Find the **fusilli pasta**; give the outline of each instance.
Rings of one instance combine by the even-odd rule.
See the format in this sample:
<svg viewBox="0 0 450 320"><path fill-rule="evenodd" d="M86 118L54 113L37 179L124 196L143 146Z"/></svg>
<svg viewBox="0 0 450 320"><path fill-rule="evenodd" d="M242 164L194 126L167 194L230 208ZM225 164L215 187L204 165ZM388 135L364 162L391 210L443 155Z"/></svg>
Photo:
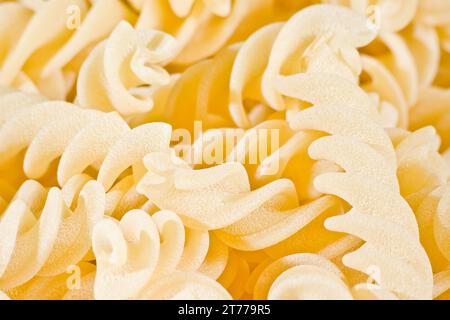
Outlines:
<svg viewBox="0 0 450 320"><path fill-rule="evenodd" d="M83 55L90 51L90 46L108 36L117 23L122 19L134 21L134 13L118 0L101 0L91 3L86 0L58 0L41 2L39 5L27 6L32 1L18 2L7 2L0 4L0 36L5 47L0 58L0 85L12 85L22 75L35 85L39 91L52 98L64 99L71 90L79 68L79 59L83 60ZM99 26L98 21L103 21Z"/></svg>
<svg viewBox="0 0 450 320"><path fill-rule="evenodd" d="M450 299L450 7L447 0L24 0L7 0L0 3L0 270L0 299L319 299L352 300Z"/></svg>

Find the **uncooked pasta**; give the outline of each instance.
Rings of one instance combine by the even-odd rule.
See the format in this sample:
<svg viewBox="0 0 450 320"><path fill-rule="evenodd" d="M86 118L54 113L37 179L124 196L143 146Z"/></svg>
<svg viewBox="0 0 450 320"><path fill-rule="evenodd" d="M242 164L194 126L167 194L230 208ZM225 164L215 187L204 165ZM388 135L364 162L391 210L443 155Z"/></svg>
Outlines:
<svg viewBox="0 0 450 320"><path fill-rule="evenodd" d="M73 300L228 300L232 299L281 300L409 300L450 299L450 6L447 0L104 0L9 0L0 2L0 300L58 299Z"/></svg>

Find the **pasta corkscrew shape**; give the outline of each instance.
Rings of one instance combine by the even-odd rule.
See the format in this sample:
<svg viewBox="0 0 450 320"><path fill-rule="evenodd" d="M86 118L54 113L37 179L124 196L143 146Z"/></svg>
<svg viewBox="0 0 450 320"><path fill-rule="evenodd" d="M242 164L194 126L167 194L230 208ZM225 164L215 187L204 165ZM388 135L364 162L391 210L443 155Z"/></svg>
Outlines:
<svg viewBox="0 0 450 320"><path fill-rule="evenodd" d="M154 213L150 218L145 211L133 210L123 216L120 223L109 219L104 220L95 226L93 237L93 250L97 260L97 271L94 290L96 299L133 299L180 298L207 298L226 299L230 297L226 290L210 278L200 272L209 274L216 279L223 269L227 252L222 245L222 254L212 258L207 256L209 247L209 237L207 232L192 230L186 231L179 217L171 211L161 211ZM217 251L220 245L217 241L210 244L212 252ZM219 261L219 271L213 269L216 263L216 268ZM166 286L171 289L164 289Z"/></svg>
<svg viewBox="0 0 450 320"><path fill-rule="evenodd" d="M81 261L91 247L91 236L94 224L102 219L105 209L105 194L99 182L91 181L86 183L81 177L75 177L61 189L54 187L49 190L33 180L29 180L23 183L2 213L0 227L2 231L1 248L1 260L0 287L6 291L21 286L36 276L49 277L64 273L69 266L74 265Z"/></svg>
<svg viewBox="0 0 450 320"><path fill-rule="evenodd" d="M144 155L153 151L163 151L169 148L171 136L171 129L169 125L162 123L152 123L131 129L123 119L116 113L108 113L80 108L72 104L60 101L42 102L40 97L32 98L28 101L21 100L20 107L11 108L11 104L1 110L3 123L0 131L1 157L4 164L18 155L22 150L26 149L23 161L23 171L28 178L40 179L50 168L53 161L58 161L56 173L58 183L62 186L73 176L81 173L89 167L93 167L98 174L97 178L107 192L111 188L118 177L131 166L138 165ZM0 97L4 99L21 99L14 92ZM58 123L53 120L55 116L61 119ZM128 158L121 157L126 153Z"/></svg>
<svg viewBox="0 0 450 320"><path fill-rule="evenodd" d="M303 44L300 40L296 43L286 41L283 36L287 38L297 30L304 30L302 16L307 14L307 9L292 18L281 32L272 49L275 53L269 63L265 76L267 82L276 78L276 90L270 90L267 94L274 108L283 108L284 103L280 95L309 102L312 106L296 113L291 119L291 126L297 130L314 130L330 134L313 142L309 149L310 156L314 159L327 160L338 164L344 172L326 173L317 177L315 181L316 188L325 194L331 194L342 198L353 208L345 214L329 218L324 224L329 229L354 235L366 241L361 247L343 257L344 264L363 273L372 265L378 266L381 271L380 285L402 298L430 298L432 286L431 268L428 258L419 241L418 227L412 211L400 195L396 174L396 162L394 150L388 136L382 128L369 98L358 86L347 79L324 70L303 72L290 75L279 74L289 54ZM355 38L348 37L354 33L346 32L347 39L342 41L346 45L360 46L372 39L368 33L364 41L363 33L355 31ZM411 274L402 279L391 263L392 259L398 261L393 265L402 266L402 275ZM348 14L340 9L329 7L338 14ZM342 16L338 21L350 21ZM346 158L342 157L342 150L345 150ZM348 53L351 48L343 48ZM322 90L314 90L314 85ZM349 94L345 100L344 92ZM333 37L328 41L333 44ZM334 95L340 91L340 96Z"/></svg>
<svg viewBox="0 0 450 320"><path fill-rule="evenodd" d="M46 1L38 5L31 6L31 9L19 2L5 2L0 5L0 15L2 20L1 37L6 39L5 53L0 60L1 69L0 76L0 85L11 85L18 81L17 77L21 76L42 92L51 98L64 99L71 90L79 68L77 60L88 52L91 46L109 35L115 25L123 19L132 22L135 18L133 12L120 1L116 0L102 0L93 2L85 0L61 0L57 1ZM18 26L11 30L10 24ZM98 21L102 21L102 25L98 25Z"/></svg>
<svg viewBox="0 0 450 320"><path fill-rule="evenodd" d="M96 47L85 61L80 71L77 84L77 103L86 108L98 108L104 111L118 111L124 118L150 111L154 106L152 95L161 87L168 84L171 80L169 75L162 65L167 64L176 50L175 40L167 34L157 31L148 30L136 31L127 23L121 22L113 31L108 39ZM140 88L149 92L142 93L143 97L133 95L132 89L138 90Z"/></svg>
<svg viewBox="0 0 450 320"><path fill-rule="evenodd" d="M450 229L448 224L450 220L449 193L449 187L448 183L450 175L449 169L445 160L439 153L440 139L433 127L425 127L412 133L406 132L392 132L392 138L396 146L396 150L399 161L398 175L402 193L415 213L419 228L421 241L430 259L435 275L435 283L434 298L448 290L449 286L445 284L445 272L450 262L449 255L449 243Z"/></svg>
<svg viewBox="0 0 450 320"><path fill-rule="evenodd" d="M0 4L0 157L0 299L333 299L342 300L450 299L450 166L448 90L450 48L449 6L442 0L311 0L123 0L9 0Z"/></svg>

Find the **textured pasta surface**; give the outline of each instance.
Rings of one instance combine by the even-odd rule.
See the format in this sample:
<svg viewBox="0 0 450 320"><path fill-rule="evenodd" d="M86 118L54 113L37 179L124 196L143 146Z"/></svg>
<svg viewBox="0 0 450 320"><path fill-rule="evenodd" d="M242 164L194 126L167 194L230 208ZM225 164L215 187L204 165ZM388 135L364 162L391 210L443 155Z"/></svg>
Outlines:
<svg viewBox="0 0 450 320"><path fill-rule="evenodd" d="M450 0L8 0L0 2L0 300L55 299L227 300L231 299L318 300L450 300Z"/></svg>

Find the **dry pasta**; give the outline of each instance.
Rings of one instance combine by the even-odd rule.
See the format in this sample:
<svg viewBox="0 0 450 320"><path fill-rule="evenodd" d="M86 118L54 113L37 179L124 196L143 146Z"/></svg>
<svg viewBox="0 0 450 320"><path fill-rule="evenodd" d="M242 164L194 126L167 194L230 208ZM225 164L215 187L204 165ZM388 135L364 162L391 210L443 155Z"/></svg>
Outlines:
<svg viewBox="0 0 450 320"><path fill-rule="evenodd" d="M58 183L62 186L73 176L82 172L90 166L94 166L98 174L98 180L107 192L111 188L117 178L131 165L139 165L141 158L146 154L153 151L162 151L169 148L171 129L169 125L161 123L146 124L142 126L131 129L123 119L116 113L104 113L97 111L82 109L69 103L57 101L43 102L37 97L37 102L31 97L27 103L21 103L19 108L8 105L2 109L1 145L2 163L5 164L16 156L20 157L20 153L23 149L27 149L23 158L23 170L26 176L34 179L38 179L45 175L53 160L58 159L59 163L56 173ZM63 119L58 122L53 121L56 114ZM128 154L128 159L120 158L121 154ZM6 99L15 92L1 96ZM53 144L53 148L46 148L49 144ZM18 130L18 124L22 129Z"/></svg>
<svg viewBox="0 0 450 320"><path fill-rule="evenodd" d="M288 299L379 300L450 299L450 7L446 0L54 0L46 1L10 0L0 3L0 227L0 300L9 299Z"/></svg>
<svg viewBox="0 0 450 320"><path fill-rule="evenodd" d="M309 153L312 158L336 162L346 172L326 173L316 178L315 184L319 191L341 197L353 207L348 213L328 219L324 224L331 230L350 233L367 241L361 248L343 257L344 264L363 273L373 263L381 268L381 286L403 298L429 298L431 294L431 268L427 257L419 242L417 225L411 210L400 195L395 172L396 163L394 151L387 135L380 126L369 99L359 88L344 78L320 69L286 76L279 76L275 86L281 94L313 103L313 107L300 111L292 117L291 126L296 129L305 130L317 130L331 134L317 140L309 147ZM272 50L276 52L266 71L266 81L274 81L289 53L295 50L292 43L280 40L279 55L276 41ZM393 259L406 259L395 266L404 263L412 267L409 271L424 278L413 276L417 283L410 277L400 280L398 272L394 271L391 262L383 261L388 248L393 255ZM349 101L339 108L333 94L338 86L342 86L341 92L349 92ZM301 30L306 19L294 18L285 30L286 38L296 30ZM273 88L268 92L274 108L283 108L284 103L279 94ZM370 32L365 40L360 34L352 40L346 32L348 40L343 42L349 46L370 41ZM385 239L392 236L397 237L400 233L402 241L393 240L398 244L404 240L406 244L393 248ZM370 206L364 193L369 184L371 188L380 182L380 186L371 191ZM347 12L329 6L339 14L347 14ZM322 90L315 92L312 87L314 83ZM395 206L395 211L397 216L391 215L391 210ZM390 208L384 208L387 197ZM342 158L342 150L346 150L346 158ZM343 123L333 120L333 115ZM338 21L350 21L343 17ZM391 227L390 235L385 232ZM298 15L306 14L306 9ZM402 269L402 274L406 274L406 269ZM380 232L385 235L380 238ZM279 37L284 34L281 30ZM326 88L332 88L327 92Z"/></svg>
<svg viewBox="0 0 450 320"><path fill-rule="evenodd" d="M225 299L230 295L219 285L205 276L198 274L189 274L195 271L208 274L215 278L222 272L226 263L228 253L225 247L216 241L211 243L210 247L208 232L185 229L181 220L177 215L169 211L161 211L154 213L150 218L146 212L138 210L133 210L124 215L119 223L109 219L104 220L96 225L93 236L93 249L97 263L97 270L94 291L96 299L146 299L176 295L189 297L189 295L206 294L203 298L207 297ZM166 281L175 282L170 286L177 286L175 292L161 292L158 288L163 288ZM208 256L208 249L214 252L214 257ZM138 255L127 253L138 250ZM215 254L221 250L222 254ZM175 270L180 273L174 274Z"/></svg>
<svg viewBox="0 0 450 320"><path fill-rule="evenodd" d="M77 85L77 102L80 106L88 108L97 108L104 111L117 111L122 115L127 117L148 112L154 107L152 96L157 94L161 87L171 82L170 76L161 65L170 61L172 53L177 48L174 39L168 35L161 32L144 30L136 32L131 25L121 22L113 31L110 37L95 48L83 64L79 74ZM129 89L140 88L148 93L142 93L145 97L135 97Z"/></svg>
<svg viewBox="0 0 450 320"><path fill-rule="evenodd" d="M2 214L0 226L2 233L0 287L4 290L10 290L24 284L37 275L44 277L54 276L65 272L68 266L79 263L91 247L91 235L94 224L102 218L105 210L105 195L100 184L94 181L86 183L82 188L83 182L82 177L75 177L61 189L54 187L48 190L34 180L27 180L18 190Z"/></svg>
<svg viewBox="0 0 450 320"><path fill-rule="evenodd" d="M421 241L430 259L435 275L435 290L439 291L439 295L446 291L444 286L436 282L436 277L441 278L437 275L450 265L448 242L450 231L448 224L450 220L449 189L448 183L450 176L449 168L445 160L439 153L440 139L433 127L425 127L413 133L400 131L392 133L392 138L395 145L399 163L398 170L398 175L402 194L409 203L415 213L419 228Z"/></svg>
<svg viewBox="0 0 450 320"><path fill-rule="evenodd" d="M64 99L72 88L79 68L79 60L89 51L90 46L107 36L118 22L123 19L131 21L135 18L132 11L117 0L102 0L91 3L86 0L41 1L40 5L26 6L31 1L19 2L5 2L0 5L0 36L5 42L6 46L0 59L1 68L0 77L0 85L12 85L18 76L22 74L43 93L50 97ZM10 28L11 24L15 24L16 28ZM97 24L100 19L102 24Z"/></svg>
<svg viewBox="0 0 450 320"><path fill-rule="evenodd" d="M178 40L179 48L177 56L173 63L180 65L188 65L210 56L231 41L238 41L244 39L251 33L266 23L275 20L281 19L292 14L292 10L298 9L308 1L301 0L295 4L287 5L285 0L246 0L242 1L222 0L128 0L140 13L136 27L140 29L147 28L155 28L171 34Z"/></svg>

